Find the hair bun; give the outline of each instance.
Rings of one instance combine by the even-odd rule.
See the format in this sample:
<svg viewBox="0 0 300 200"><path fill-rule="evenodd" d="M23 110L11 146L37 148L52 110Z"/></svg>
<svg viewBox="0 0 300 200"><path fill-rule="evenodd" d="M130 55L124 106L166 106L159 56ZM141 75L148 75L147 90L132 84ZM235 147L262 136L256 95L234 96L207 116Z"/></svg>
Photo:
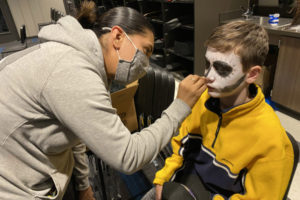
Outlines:
<svg viewBox="0 0 300 200"><path fill-rule="evenodd" d="M80 9L77 15L77 19L84 29L85 28L91 29L94 25L97 19L96 6L94 1L90 1L84 0L81 4Z"/></svg>

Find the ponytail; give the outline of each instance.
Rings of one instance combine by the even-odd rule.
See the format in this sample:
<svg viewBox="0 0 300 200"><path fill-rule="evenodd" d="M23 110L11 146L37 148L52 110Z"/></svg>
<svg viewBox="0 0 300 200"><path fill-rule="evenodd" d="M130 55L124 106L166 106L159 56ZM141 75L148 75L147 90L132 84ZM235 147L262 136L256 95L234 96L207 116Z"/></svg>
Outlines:
<svg viewBox="0 0 300 200"><path fill-rule="evenodd" d="M82 1L80 9L77 15L77 19L82 26L83 28L87 29L91 29L93 28L95 23L97 19L96 8L94 1Z"/></svg>

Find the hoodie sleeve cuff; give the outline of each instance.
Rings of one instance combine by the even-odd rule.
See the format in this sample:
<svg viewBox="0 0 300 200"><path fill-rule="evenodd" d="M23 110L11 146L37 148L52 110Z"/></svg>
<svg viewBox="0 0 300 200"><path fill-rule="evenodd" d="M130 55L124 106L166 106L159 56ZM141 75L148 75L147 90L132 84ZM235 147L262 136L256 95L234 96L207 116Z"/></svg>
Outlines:
<svg viewBox="0 0 300 200"><path fill-rule="evenodd" d="M191 109L186 103L179 99L175 99L171 105L164 111L166 114L170 116L174 119L179 123L181 124L187 116L191 113Z"/></svg>
<svg viewBox="0 0 300 200"><path fill-rule="evenodd" d="M162 179L156 178L155 178L153 182L153 184L158 185L163 185L166 181Z"/></svg>
<svg viewBox="0 0 300 200"><path fill-rule="evenodd" d="M81 177L83 178L76 177L76 185L75 187L77 191L81 191L86 189L90 186L89 182L89 178L87 177Z"/></svg>

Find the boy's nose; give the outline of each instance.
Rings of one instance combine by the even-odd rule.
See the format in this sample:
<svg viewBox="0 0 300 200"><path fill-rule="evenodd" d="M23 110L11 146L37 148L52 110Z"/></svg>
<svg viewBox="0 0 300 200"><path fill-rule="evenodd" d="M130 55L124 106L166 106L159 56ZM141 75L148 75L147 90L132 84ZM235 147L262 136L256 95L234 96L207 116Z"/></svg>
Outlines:
<svg viewBox="0 0 300 200"><path fill-rule="evenodd" d="M207 84L211 83L215 81L215 78L213 77L207 76L206 78L206 82Z"/></svg>
<svg viewBox="0 0 300 200"><path fill-rule="evenodd" d="M215 80L216 73L213 67L210 67L206 72L205 76L207 80L207 84L214 82Z"/></svg>

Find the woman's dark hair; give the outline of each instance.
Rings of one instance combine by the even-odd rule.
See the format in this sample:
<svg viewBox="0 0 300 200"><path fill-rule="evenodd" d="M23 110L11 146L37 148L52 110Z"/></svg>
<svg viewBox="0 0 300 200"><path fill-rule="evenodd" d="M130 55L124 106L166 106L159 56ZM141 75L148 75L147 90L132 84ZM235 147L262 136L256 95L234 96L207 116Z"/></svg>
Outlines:
<svg viewBox="0 0 300 200"><path fill-rule="evenodd" d="M103 30L103 27L108 27L110 28L114 26L120 26L128 35L135 34L144 34L148 30L154 33L154 29L150 22L143 15L137 11L131 8L127 7L116 7L109 10L99 16L94 1L84 1L81 5L80 9L77 15L77 18L83 28L92 29L96 34L98 38L103 34L109 32L108 30Z"/></svg>

